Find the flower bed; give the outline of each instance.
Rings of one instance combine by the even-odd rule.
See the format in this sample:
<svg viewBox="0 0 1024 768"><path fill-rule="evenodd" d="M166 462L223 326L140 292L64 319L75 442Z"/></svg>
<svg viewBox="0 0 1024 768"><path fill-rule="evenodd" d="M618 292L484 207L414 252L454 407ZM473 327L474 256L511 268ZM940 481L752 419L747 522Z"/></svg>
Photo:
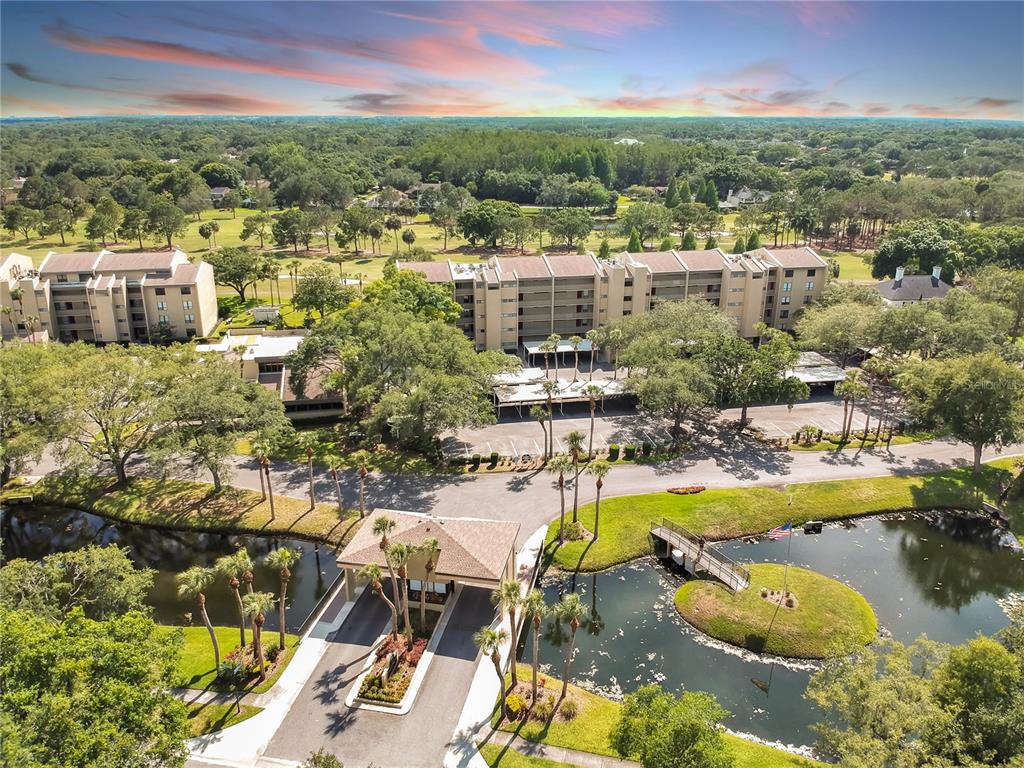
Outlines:
<svg viewBox="0 0 1024 768"><path fill-rule="evenodd" d="M696 486L692 486L669 488L667 492L679 495L690 495L699 493L705 490L705 486L698 485Z"/></svg>
<svg viewBox="0 0 1024 768"><path fill-rule="evenodd" d="M396 639L389 636L377 649L375 661L363 680L358 694L359 698L369 701L397 705L401 702L411 683L417 665L420 661L428 643L428 639L423 637L415 639L410 647L402 635Z"/></svg>

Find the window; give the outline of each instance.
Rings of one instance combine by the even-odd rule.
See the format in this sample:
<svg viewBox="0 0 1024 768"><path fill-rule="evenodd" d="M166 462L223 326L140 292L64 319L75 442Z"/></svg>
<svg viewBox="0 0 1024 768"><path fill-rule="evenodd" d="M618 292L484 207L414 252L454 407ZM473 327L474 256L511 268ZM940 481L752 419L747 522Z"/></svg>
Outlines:
<svg viewBox="0 0 1024 768"><path fill-rule="evenodd" d="M73 310L74 306L72 302L68 301L69 302L65 302L65 309L68 310Z"/></svg>
<svg viewBox="0 0 1024 768"><path fill-rule="evenodd" d="M782 319L788 318L789 314L789 310L780 310L779 314L779 318Z"/></svg>
<svg viewBox="0 0 1024 768"><path fill-rule="evenodd" d="M731 293L741 292L745 289L742 287L733 287L729 289Z"/></svg>
<svg viewBox="0 0 1024 768"><path fill-rule="evenodd" d="M632 287L633 285L633 280L631 279L626 279L624 283L625 287Z"/></svg>
<svg viewBox="0 0 1024 768"><path fill-rule="evenodd" d="M632 301L632 294L626 294L628 295L624 295L623 300L626 301Z"/></svg>
<svg viewBox="0 0 1024 768"><path fill-rule="evenodd" d="M192 328L187 328L186 331L186 337L191 338L195 337L196 335L196 329Z"/></svg>
<svg viewBox="0 0 1024 768"><path fill-rule="evenodd" d="M517 316L516 313L502 313L502 318L508 318Z"/></svg>
<svg viewBox="0 0 1024 768"><path fill-rule="evenodd" d="M792 269L786 269L784 272L784 277L793 277L794 275L794 270Z"/></svg>
<svg viewBox="0 0 1024 768"><path fill-rule="evenodd" d="M763 277L763 273L754 273L752 276L753 279L760 279Z"/></svg>
<svg viewBox="0 0 1024 768"><path fill-rule="evenodd" d="M813 298L813 297L809 295L805 295L803 299L803 303L806 305L811 303Z"/></svg>
<svg viewBox="0 0 1024 768"><path fill-rule="evenodd" d="M159 315L158 319L159 323L164 324L169 324L169 316L165 315Z"/></svg>
<svg viewBox="0 0 1024 768"><path fill-rule="evenodd" d="M816 273L816 269L808 269L807 272L807 276L810 277L815 277Z"/></svg>
<svg viewBox="0 0 1024 768"><path fill-rule="evenodd" d="M165 288L161 287L156 287L155 290L155 294L159 296L161 296L165 295Z"/></svg>
<svg viewBox="0 0 1024 768"><path fill-rule="evenodd" d="M726 305L729 307L738 307L742 306L742 302L730 302Z"/></svg>
<svg viewBox="0 0 1024 768"><path fill-rule="evenodd" d="M792 283L790 282L784 282L783 284L782 291L785 292L790 292L792 289Z"/></svg>
<svg viewBox="0 0 1024 768"><path fill-rule="evenodd" d="M78 273L78 282L87 282L91 277L91 273Z"/></svg>
<svg viewBox="0 0 1024 768"><path fill-rule="evenodd" d="M791 300L791 296L782 296L780 302L781 304L786 305L790 304Z"/></svg>
<svg viewBox="0 0 1024 768"><path fill-rule="evenodd" d="M166 310L167 308L167 304L165 301L161 301L157 303L157 309L160 310Z"/></svg>
<svg viewBox="0 0 1024 768"><path fill-rule="evenodd" d="M58 274L57 276L57 280L55 280L59 283L64 283L68 282L68 279L66 274Z"/></svg>
<svg viewBox="0 0 1024 768"><path fill-rule="evenodd" d="M706 292L708 293L712 293L713 291L714 290L712 285L708 285L707 288Z"/></svg>
<svg viewBox="0 0 1024 768"><path fill-rule="evenodd" d="M773 298L772 296L768 296L767 298L766 296L766 303L768 304L772 304L773 302Z"/></svg>
<svg viewBox="0 0 1024 768"><path fill-rule="evenodd" d="M183 309L185 310L189 310L193 309L193 302L190 300L185 300L187 301L183 301Z"/></svg>
<svg viewBox="0 0 1024 768"><path fill-rule="evenodd" d="M735 271L731 272L731 277L734 278L741 278L745 276L745 272L743 271Z"/></svg>
<svg viewBox="0 0 1024 768"><path fill-rule="evenodd" d="M807 281L805 285L805 290L810 291L814 290L814 281Z"/></svg>
<svg viewBox="0 0 1024 768"><path fill-rule="evenodd" d="M187 323L194 323L195 319L193 314L185 314L184 317L184 322Z"/></svg>
<svg viewBox="0 0 1024 768"><path fill-rule="evenodd" d="M768 290L775 290L776 285L775 281L769 281L767 286Z"/></svg>
<svg viewBox="0 0 1024 768"><path fill-rule="evenodd" d="M191 287L182 287L181 290L181 294L184 295L191 295Z"/></svg>
<svg viewBox="0 0 1024 768"><path fill-rule="evenodd" d="M502 303L514 303L518 300L514 298L502 298ZM522 293L521 295L520 293L520 301L521 299Z"/></svg>

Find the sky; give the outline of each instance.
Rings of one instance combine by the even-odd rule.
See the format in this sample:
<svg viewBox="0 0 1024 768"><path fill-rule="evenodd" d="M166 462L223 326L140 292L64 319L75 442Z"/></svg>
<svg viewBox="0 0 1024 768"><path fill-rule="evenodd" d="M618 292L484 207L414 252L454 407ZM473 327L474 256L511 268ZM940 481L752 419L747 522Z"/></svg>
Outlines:
<svg viewBox="0 0 1024 768"><path fill-rule="evenodd" d="M103 115L561 116L682 116L907 117L1024 119L1024 2L589 2L468 1L464 2L4 2L0 3L0 114L4 117Z"/></svg>

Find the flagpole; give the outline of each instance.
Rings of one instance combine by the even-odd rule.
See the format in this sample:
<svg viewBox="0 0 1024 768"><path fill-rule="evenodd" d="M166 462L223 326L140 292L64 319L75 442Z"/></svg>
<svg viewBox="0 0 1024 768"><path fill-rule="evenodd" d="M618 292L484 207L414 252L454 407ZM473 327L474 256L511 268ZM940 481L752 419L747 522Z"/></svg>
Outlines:
<svg viewBox="0 0 1024 768"><path fill-rule="evenodd" d="M789 536L787 547L787 555L784 570L784 576L783 593L782 598L776 604L776 608L774 612L765 636L765 647L766 649L770 634L788 588L788 571L791 552L791 548L793 533L793 524L792 519L788 522L789 528L788 532ZM792 495L789 496L788 505L791 507L793 499Z"/></svg>

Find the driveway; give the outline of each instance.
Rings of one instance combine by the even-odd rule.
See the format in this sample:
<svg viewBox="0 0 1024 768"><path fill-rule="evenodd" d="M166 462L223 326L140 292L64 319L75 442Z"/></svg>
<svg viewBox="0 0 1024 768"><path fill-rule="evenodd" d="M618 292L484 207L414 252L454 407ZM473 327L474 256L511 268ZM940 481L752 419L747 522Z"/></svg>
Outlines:
<svg viewBox="0 0 1024 768"><path fill-rule="evenodd" d="M335 755L346 765L386 768L438 768L458 720L460 705L466 698L475 669L477 650L472 641L472 633L492 621L494 613L487 589L463 587L411 711L403 716L349 708L343 703L362 670L374 640L385 630L391 616L383 601L366 590L309 679L264 753L270 759L297 760L322 747Z"/></svg>

